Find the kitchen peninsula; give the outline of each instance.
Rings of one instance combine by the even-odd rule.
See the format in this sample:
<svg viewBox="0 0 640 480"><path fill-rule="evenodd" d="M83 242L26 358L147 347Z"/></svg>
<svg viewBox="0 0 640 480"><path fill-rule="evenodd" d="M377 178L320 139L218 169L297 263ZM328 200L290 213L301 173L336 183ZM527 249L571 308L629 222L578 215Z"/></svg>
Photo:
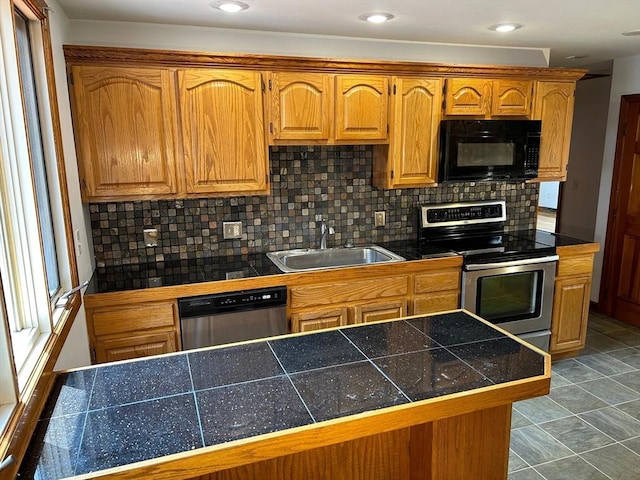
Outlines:
<svg viewBox="0 0 640 480"><path fill-rule="evenodd" d="M550 357L463 310L446 313L352 326L152 357L60 373L22 468L22 478L32 478L37 470L42 478L195 479L391 479L506 479L512 402L546 394L550 383Z"/></svg>

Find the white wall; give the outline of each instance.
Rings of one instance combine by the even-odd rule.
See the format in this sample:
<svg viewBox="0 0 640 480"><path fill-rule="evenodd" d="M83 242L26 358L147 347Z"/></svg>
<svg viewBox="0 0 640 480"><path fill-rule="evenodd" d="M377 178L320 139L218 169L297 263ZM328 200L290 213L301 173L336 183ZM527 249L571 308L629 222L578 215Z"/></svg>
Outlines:
<svg viewBox="0 0 640 480"><path fill-rule="evenodd" d="M446 44L368 39L359 38L235 30L229 29L121 22L75 20L70 22L71 43L81 45L94 45L230 53L244 53L358 59L392 60L443 63L510 65L548 67L549 48L522 48L479 46L466 46Z"/></svg>
<svg viewBox="0 0 640 480"><path fill-rule="evenodd" d="M640 55L616 59L614 63L611 81L611 91L609 103L605 141L597 209L595 234L594 239L601 244L601 250L595 255L594 272L591 299L597 302L601 283L603 253L606 237L606 231L613 171L619 116L622 95L635 94L640 93Z"/></svg>
<svg viewBox="0 0 640 480"><path fill-rule="evenodd" d="M578 81L576 92L572 135L567 180L563 186L558 232L563 234L582 239L592 241L596 227L596 216L598 205L598 194L601 174L611 87L611 76Z"/></svg>
<svg viewBox="0 0 640 480"><path fill-rule="evenodd" d="M72 223L74 234L79 240L82 252L77 258L79 279L81 283L91 278L93 270L93 249L91 241L91 232L88 220L88 208L81 203L74 140L71 121L70 105L67 87L66 71L62 45L69 42L69 22L65 14L55 0L47 0L50 7L50 26L58 101L59 105L63 147ZM54 370L59 370L88 365L90 361L85 311L83 306L81 306Z"/></svg>

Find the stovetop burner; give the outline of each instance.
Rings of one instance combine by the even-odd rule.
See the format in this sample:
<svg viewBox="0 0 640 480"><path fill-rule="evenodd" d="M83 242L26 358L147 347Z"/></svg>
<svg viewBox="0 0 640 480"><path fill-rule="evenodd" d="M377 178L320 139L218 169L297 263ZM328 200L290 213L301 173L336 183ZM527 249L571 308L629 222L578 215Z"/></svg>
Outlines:
<svg viewBox="0 0 640 480"><path fill-rule="evenodd" d="M427 205L420 207L420 223L418 237L419 245L424 256L433 256L432 252L439 249L463 255L465 263L486 263L500 261L510 261L548 256L556 254L555 247L536 242L528 231L504 233L504 223L506 216L506 206L504 201L492 201L488 202L479 202Z"/></svg>

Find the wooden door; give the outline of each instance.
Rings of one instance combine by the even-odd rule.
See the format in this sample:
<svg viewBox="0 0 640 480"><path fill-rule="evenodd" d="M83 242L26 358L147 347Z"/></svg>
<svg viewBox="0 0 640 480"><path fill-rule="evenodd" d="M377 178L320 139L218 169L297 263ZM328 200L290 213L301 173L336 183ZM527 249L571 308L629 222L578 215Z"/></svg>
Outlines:
<svg viewBox="0 0 640 480"><path fill-rule="evenodd" d="M484 116L489 114L489 110L491 106L491 95L492 81L488 79L474 78L454 78L446 80L445 107L445 115L467 115Z"/></svg>
<svg viewBox="0 0 640 480"><path fill-rule="evenodd" d="M425 186L435 184L437 180L438 146L438 131L441 115L441 105L442 79L403 78L395 77L393 91L391 117L391 131L389 153L391 157L392 170L390 174L390 182L395 187Z"/></svg>
<svg viewBox="0 0 640 480"><path fill-rule="evenodd" d="M327 74L288 72L271 72L269 78L271 123L270 128L271 135L274 140L327 140L330 136L330 127L333 116L333 100L331 86L332 76Z"/></svg>
<svg viewBox="0 0 640 480"><path fill-rule="evenodd" d="M336 75L335 80L335 103L336 107L335 116L335 140L386 140L388 136L388 111L389 81L388 77L371 75Z"/></svg>
<svg viewBox="0 0 640 480"><path fill-rule="evenodd" d="M573 117L574 103L575 82L556 82L538 81L536 86L534 114L533 118L542 121L538 175L538 180L557 181L565 181L568 161Z"/></svg>
<svg viewBox="0 0 640 480"><path fill-rule="evenodd" d="M604 308L604 313L624 321L640 326L640 95L629 95L622 98L609 211L605 250L602 288L600 294L600 303Z"/></svg>
<svg viewBox="0 0 640 480"><path fill-rule="evenodd" d="M262 82L260 72L220 69L187 69L178 71L179 90L187 193L266 193L268 189L268 159L264 121Z"/></svg>
<svg viewBox="0 0 640 480"><path fill-rule="evenodd" d="M498 79L493 81L492 92L492 103L491 112L492 116L528 116L531 114L532 106L533 81L525 80L516 80Z"/></svg>
<svg viewBox="0 0 640 480"><path fill-rule="evenodd" d="M74 66L70 77L75 134L79 162L81 189L83 201L93 201L125 196L130 198L138 196L175 193L177 189L176 174L175 131L176 117L174 75L171 70L156 68Z"/></svg>

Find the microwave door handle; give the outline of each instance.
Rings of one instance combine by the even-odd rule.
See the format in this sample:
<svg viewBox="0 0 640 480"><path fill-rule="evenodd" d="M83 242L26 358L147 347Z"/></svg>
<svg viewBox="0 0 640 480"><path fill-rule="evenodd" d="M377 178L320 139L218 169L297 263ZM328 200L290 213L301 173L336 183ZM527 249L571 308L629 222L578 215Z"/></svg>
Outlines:
<svg viewBox="0 0 640 480"><path fill-rule="evenodd" d="M536 264L553 262L559 259L559 255L553 255L551 256L542 257L527 259L517 260L505 262L486 263L478 264L468 264L464 267L466 271L471 271L486 270L496 268Z"/></svg>

